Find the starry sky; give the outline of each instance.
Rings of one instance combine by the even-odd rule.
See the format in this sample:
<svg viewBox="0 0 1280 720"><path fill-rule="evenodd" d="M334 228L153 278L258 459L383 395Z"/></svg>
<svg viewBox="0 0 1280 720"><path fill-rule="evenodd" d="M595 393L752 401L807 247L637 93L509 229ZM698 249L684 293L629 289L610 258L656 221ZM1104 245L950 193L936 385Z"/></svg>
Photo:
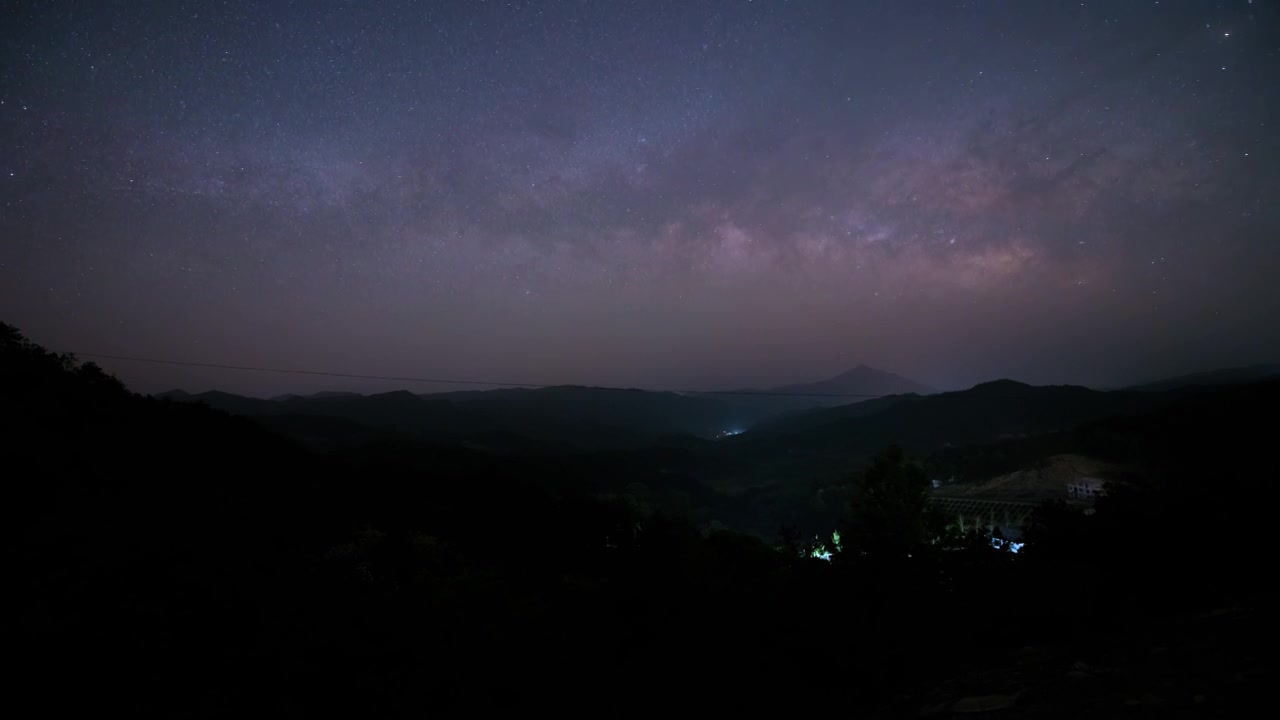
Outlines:
<svg viewBox="0 0 1280 720"><path fill-rule="evenodd" d="M1280 360L1280 8L1273 0L1205 2L1055 1L422 2L49 1L0 3L0 317L50 348L200 362L510 382L716 389L818 380L863 362L948 389L997 378L1110 386L1176 373ZM100 361L138 391L222 389L259 395L320 389L387 390L403 385Z"/></svg>

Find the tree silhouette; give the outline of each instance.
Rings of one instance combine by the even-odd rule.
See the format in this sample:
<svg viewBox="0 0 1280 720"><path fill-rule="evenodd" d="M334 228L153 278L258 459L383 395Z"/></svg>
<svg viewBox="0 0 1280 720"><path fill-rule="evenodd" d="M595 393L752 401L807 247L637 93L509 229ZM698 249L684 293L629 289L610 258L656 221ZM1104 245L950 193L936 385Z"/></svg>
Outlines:
<svg viewBox="0 0 1280 720"><path fill-rule="evenodd" d="M921 550L940 535L941 524L929 505L930 483L922 467L908 459L900 447L893 446L874 459L869 468L855 479L852 489L849 524L844 536L847 547L857 554L900 558Z"/></svg>

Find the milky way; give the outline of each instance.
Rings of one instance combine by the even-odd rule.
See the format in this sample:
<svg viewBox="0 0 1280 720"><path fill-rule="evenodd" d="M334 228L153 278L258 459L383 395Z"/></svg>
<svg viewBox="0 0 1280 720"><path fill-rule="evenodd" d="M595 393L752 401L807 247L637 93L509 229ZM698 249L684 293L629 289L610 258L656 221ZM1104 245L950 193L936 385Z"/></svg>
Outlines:
<svg viewBox="0 0 1280 720"><path fill-rule="evenodd" d="M1172 373L1280 358L1280 12L1269 2L743 2L16 3L5 10L0 88L0 317L51 348L196 361L415 376L708 389L812 380L865 362L950 388L996 377L1112 385ZM398 383L352 383L103 362L138 390L220 388L261 394L324 388L386 390Z"/></svg>

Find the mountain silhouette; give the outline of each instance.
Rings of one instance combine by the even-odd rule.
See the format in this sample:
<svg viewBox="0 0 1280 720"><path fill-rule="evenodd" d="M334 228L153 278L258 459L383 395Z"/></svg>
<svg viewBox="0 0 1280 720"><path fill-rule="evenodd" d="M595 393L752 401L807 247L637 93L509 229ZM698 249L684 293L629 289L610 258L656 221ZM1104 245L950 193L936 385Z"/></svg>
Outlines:
<svg viewBox="0 0 1280 720"><path fill-rule="evenodd" d="M1274 378L1280 376L1280 364L1263 364L1250 366L1219 369L1171 377L1126 388L1131 391L1148 392L1156 392L1198 387L1216 387L1251 383Z"/></svg>
<svg viewBox="0 0 1280 720"><path fill-rule="evenodd" d="M815 396L813 404L834 405L856 402L860 396L883 396L908 394L929 395L938 391L934 388L899 375L860 364L854 368L824 381L789 385L770 388L766 392Z"/></svg>
<svg viewBox="0 0 1280 720"><path fill-rule="evenodd" d="M500 449L542 447L569 450L621 449L639 447L670 435L690 435L710 438L741 426L738 410L717 399L637 390L564 386L530 390L504 390L418 395L405 390L369 395L350 393L319 393L308 396L286 395L267 400L214 391L194 395L177 389L156 396L176 402L196 402L237 415L250 417L280 432L308 441L366 437L370 429L390 431L421 439Z"/></svg>
<svg viewBox="0 0 1280 720"><path fill-rule="evenodd" d="M823 408L853 404L870 398L903 395L927 395L937 392L934 388L896 374L859 364L850 370L822 381L786 385L766 388L742 389L729 394L716 395L725 403L734 409L739 419L739 426L743 429L757 426L760 422L780 419L782 415L801 413Z"/></svg>
<svg viewBox="0 0 1280 720"><path fill-rule="evenodd" d="M980 384L967 390L928 395L898 395L773 418L726 442L724 450L736 458L723 482L757 487L807 478L825 482L840 478L885 446L897 445L913 453L927 454L943 448L993 442L1050 433L1108 417L1131 415L1153 410L1184 398L1184 393L1102 392L1079 386L1033 386L1008 379Z"/></svg>
<svg viewBox="0 0 1280 720"><path fill-rule="evenodd" d="M287 393L269 398L274 401L284 401L294 399L318 399L334 397L345 397L360 396L360 393L339 391L322 391L307 395L302 395L291 393Z"/></svg>
<svg viewBox="0 0 1280 720"><path fill-rule="evenodd" d="M794 447L848 449L897 443L909 449L926 450L948 444L985 442L1005 437L1047 432L1108 416L1146 410L1168 400L1162 395L1119 391L1105 392L1078 386L1033 386L1010 380L1000 380L979 384L967 390L924 396L910 395L881 398L775 421L743 435L740 442L783 442Z"/></svg>

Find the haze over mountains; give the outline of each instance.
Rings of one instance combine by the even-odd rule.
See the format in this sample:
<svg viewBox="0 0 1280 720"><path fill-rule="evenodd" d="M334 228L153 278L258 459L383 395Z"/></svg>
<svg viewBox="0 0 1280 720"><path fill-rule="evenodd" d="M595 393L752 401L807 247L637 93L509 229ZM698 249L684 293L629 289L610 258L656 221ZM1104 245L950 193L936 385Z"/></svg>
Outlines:
<svg viewBox="0 0 1280 720"><path fill-rule="evenodd" d="M845 404L871 396L933 392L927 385L862 365L826 381L731 393L684 394L621 389L562 386L535 389L513 388L420 394L398 391L368 395L346 392L323 392L307 395L285 394L266 400L213 391L194 395L178 389L157 395L176 401L198 401L235 414L268 418L296 418L271 421L276 427L288 426L294 434L316 431L331 439L336 435L359 435L354 425L344 429L333 421L350 421L359 425L445 440L471 442L490 447L510 448L530 442L547 443L563 448L616 448L643 445L665 435L680 434L712 438L741 433L763 419L789 411ZM300 422L295 416L330 418L325 424Z"/></svg>
<svg viewBox="0 0 1280 720"><path fill-rule="evenodd" d="M1102 391L1076 386L1033 386L1009 380L987 382L966 390L938 394L928 385L888 372L861 365L825 381L722 394L691 394L570 386L417 394L404 390L367 395L347 392L321 392L306 396L284 395L267 400L214 391L193 395L177 389L157 396L180 402L200 402L224 411L253 418L278 431L310 442L359 441L373 432L389 431L434 442L460 443L491 450L548 449L560 452L635 450L682 435L699 442L726 439L735 452L759 458L786 457L785 466L831 461L833 468L893 442L917 451L1054 431L1106 416L1146 411L1200 387L1248 383L1274 376L1278 366L1261 366L1170 378L1126 390ZM770 463L761 461L746 474L759 476Z"/></svg>
<svg viewBox="0 0 1280 720"><path fill-rule="evenodd" d="M1170 390L1191 387L1212 387L1241 384L1266 380L1280 376L1280 364L1260 364L1249 366L1228 368L1194 373L1166 378L1133 386L1127 389L1137 391L1150 392Z"/></svg>
<svg viewBox="0 0 1280 720"><path fill-rule="evenodd" d="M178 391L162 394L173 401L196 402L251 419L269 429L324 452L366 447L396 436L404 442L459 446L496 456L541 458L602 491L637 493L660 505L683 507L691 503L698 522L718 522L767 537L781 524L819 528L834 521L831 503L817 500L886 447L896 445L927 461L942 476L987 480L992 473L1036 467L1054 453L1078 451L1074 435L1061 442L1044 440L1094 422L1151 414L1215 389L1206 376L1223 386L1255 382L1266 373L1229 371L1164 380L1133 390L1102 391L1078 386L1034 386L1010 380L991 381L960 391L929 393L930 387L893 374L861 366L827 381L778 387L742 395L683 394L574 386L422 394L400 391L368 395L334 392L267 400L214 392L193 395ZM848 395L879 395L861 400Z"/></svg>
<svg viewBox="0 0 1280 720"><path fill-rule="evenodd" d="M711 438L740 421L737 410L715 400L674 394L600 388L554 387L534 390L498 390L454 396L418 395L403 390L369 395L327 395L265 400L212 391L195 395L179 392L164 393L158 396L178 401L195 401L235 414L257 418L274 428L306 440L359 440L370 430L390 431L437 442L457 442L490 449L506 450L533 447L561 450L613 449L643 446L665 435L689 435Z"/></svg>
<svg viewBox="0 0 1280 720"><path fill-rule="evenodd" d="M859 365L850 370L825 381L781 386L767 389L763 392L813 396L813 403L826 406L845 404L872 396L911 394L927 395L937 392L935 388L895 374L864 365Z"/></svg>
<svg viewBox="0 0 1280 720"><path fill-rule="evenodd" d="M934 393L922 383L861 365L828 381L771 388L758 395L696 395L570 386L535 389L505 389L417 395L404 390L377 394L330 393L265 400L215 392L192 395L179 391L162 394L171 400L200 403L255 420L272 429L312 445L359 444L386 431L423 442L460 444L480 450L567 453L628 452L640 466L660 457L653 467L723 489L834 482L877 451L892 443L924 456L944 449L1058 432L1102 418L1146 413L1203 390L1201 383L1171 379L1133 390L1103 391L1076 386L1033 386L1009 380L990 381L962 391ZM1259 374L1229 371L1211 376L1223 384L1255 381ZM682 456L653 452L657 447L681 448ZM849 395L877 395L862 400Z"/></svg>
<svg viewBox="0 0 1280 720"><path fill-rule="evenodd" d="M496 449L548 444L562 449L623 448L643 446L663 436L684 435L710 439L741 435L750 430L753 437L792 435L873 415L889 407L938 394L934 387L884 370L860 365L826 380L720 393L682 393L574 386L453 391L415 394L405 390L371 394L340 391L277 395L268 400L215 391L193 394L177 389L156 395L176 401L197 401L239 415L269 418L274 426L300 436L316 434L327 441L342 437L359 437L368 429L392 430L448 442L466 442ZM1268 364L1187 374L1124 388L1124 393L1153 393L1255 382L1280 375L1280 365ZM1008 380L974 386L986 398L1004 387L1005 394L1034 393L1028 386ZM944 393L945 399L921 407L934 409L958 402L964 393ZM1075 390L1118 401L1120 390L1105 394L1076 386ZM1134 397L1129 404L1140 405L1146 402Z"/></svg>

